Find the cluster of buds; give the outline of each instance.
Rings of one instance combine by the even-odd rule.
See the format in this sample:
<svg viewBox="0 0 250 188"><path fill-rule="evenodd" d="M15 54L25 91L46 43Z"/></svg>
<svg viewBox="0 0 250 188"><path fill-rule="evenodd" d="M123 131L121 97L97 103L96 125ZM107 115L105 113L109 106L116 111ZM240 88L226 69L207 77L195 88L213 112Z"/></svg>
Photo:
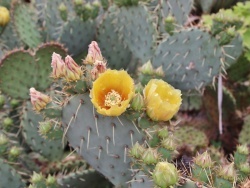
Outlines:
<svg viewBox="0 0 250 188"><path fill-rule="evenodd" d="M149 61L146 63L141 67L140 67L139 71L143 74L148 75L155 75L157 78L157 76L160 77L164 77L164 72L162 66L159 67L155 69L153 67L151 61Z"/></svg>
<svg viewBox="0 0 250 188"><path fill-rule="evenodd" d="M65 57L65 61L63 61L60 55L54 52L52 55L52 59L51 66L53 68L52 75L50 75L54 78L63 78L68 82L80 80L83 74L83 72L81 69L81 68L69 55Z"/></svg>
<svg viewBox="0 0 250 188"><path fill-rule="evenodd" d="M105 59L103 57L100 49L96 41L92 41L88 49L88 53L84 61L84 64L91 65L92 67L91 72L91 76L92 80L96 80L99 76L102 73L106 71L107 67L107 63Z"/></svg>

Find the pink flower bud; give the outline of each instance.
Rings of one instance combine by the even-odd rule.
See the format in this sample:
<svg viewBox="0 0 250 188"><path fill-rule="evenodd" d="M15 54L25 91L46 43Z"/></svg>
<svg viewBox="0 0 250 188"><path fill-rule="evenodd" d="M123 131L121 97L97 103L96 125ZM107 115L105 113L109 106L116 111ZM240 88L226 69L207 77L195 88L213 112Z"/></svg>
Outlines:
<svg viewBox="0 0 250 188"><path fill-rule="evenodd" d="M80 80L83 73L80 66L76 64L76 62L68 55L67 57L66 55L65 62L65 68L64 77L68 82Z"/></svg>
<svg viewBox="0 0 250 188"><path fill-rule="evenodd" d="M103 61L103 58L99 47L96 41L92 41L90 45L89 45L87 57L85 59L84 63L87 64L94 64L97 60L102 61Z"/></svg>
<svg viewBox="0 0 250 188"><path fill-rule="evenodd" d="M38 112L45 108L47 104L51 101L51 98L48 96L38 91L33 88L30 88L31 103L32 103L34 110Z"/></svg>
<svg viewBox="0 0 250 188"><path fill-rule="evenodd" d="M65 67L65 64L60 55L54 52L53 51L52 58L51 67L53 68L52 77L55 78L61 78L63 76Z"/></svg>
<svg viewBox="0 0 250 188"><path fill-rule="evenodd" d="M108 64L104 61L101 61L97 60L94 64L94 66L92 70L91 71L91 76L94 81L96 79L100 76L98 75L106 71L107 67L106 64Z"/></svg>

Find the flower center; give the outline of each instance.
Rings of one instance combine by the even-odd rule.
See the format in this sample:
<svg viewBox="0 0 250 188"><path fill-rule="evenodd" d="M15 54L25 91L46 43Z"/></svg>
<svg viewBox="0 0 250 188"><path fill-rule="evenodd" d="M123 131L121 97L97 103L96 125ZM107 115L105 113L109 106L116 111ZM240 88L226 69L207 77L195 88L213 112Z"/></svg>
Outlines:
<svg viewBox="0 0 250 188"><path fill-rule="evenodd" d="M117 92L113 90L112 90L106 94L105 97L105 101L104 105L108 107L110 107L116 105L120 105L120 104L122 100L121 95Z"/></svg>

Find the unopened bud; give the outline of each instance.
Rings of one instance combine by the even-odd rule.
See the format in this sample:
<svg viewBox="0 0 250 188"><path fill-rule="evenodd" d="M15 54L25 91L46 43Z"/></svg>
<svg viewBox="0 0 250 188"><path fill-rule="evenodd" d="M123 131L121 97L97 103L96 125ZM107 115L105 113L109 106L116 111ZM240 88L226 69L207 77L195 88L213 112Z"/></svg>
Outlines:
<svg viewBox="0 0 250 188"><path fill-rule="evenodd" d="M178 181L179 177L178 172L176 168L172 163L164 162L158 162L155 167L153 174L153 179L155 184L160 187L165 188L173 186L178 183Z"/></svg>
<svg viewBox="0 0 250 188"><path fill-rule="evenodd" d="M57 179L53 176L51 176L50 173L46 180L46 185L49 187L53 186L57 187Z"/></svg>
<svg viewBox="0 0 250 188"><path fill-rule="evenodd" d="M84 61L85 64L91 64L91 65L95 63L97 61L102 61L105 59L102 56L102 54L97 42L96 41L92 41L90 45L89 44L88 52L87 56Z"/></svg>
<svg viewBox="0 0 250 188"><path fill-rule="evenodd" d="M166 127L158 131L158 135L161 139L165 139L168 138L169 135L168 128Z"/></svg>
<svg viewBox="0 0 250 188"><path fill-rule="evenodd" d="M229 163L231 164L228 164L222 167L220 167L217 173L218 176L222 178L231 181L229 182L233 182L236 176L236 172L234 168L234 163Z"/></svg>
<svg viewBox="0 0 250 188"><path fill-rule="evenodd" d="M39 126L38 131L41 135L43 138L51 140L60 139L61 139L63 135L63 131L61 130L59 126L57 126L51 121L45 121L43 122L39 122Z"/></svg>
<svg viewBox="0 0 250 188"><path fill-rule="evenodd" d="M48 103L51 102L51 98L48 96L40 92L35 90L34 88L30 88L30 90L31 102L34 110L38 112L45 108Z"/></svg>
<svg viewBox="0 0 250 188"><path fill-rule="evenodd" d="M8 139L4 134L0 133L0 146L4 145L8 143Z"/></svg>
<svg viewBox="0 0 250 188"><path fill-rule="evenodd" d="M54 78L60 78L64 75L65 65L65 64L60 55L54 52L53 51L52 58L51 66L53 69L53 71L51 76Z"/></svg>
<svg viewBox="0 0 250 188"><path fill-rule="evenodd" d="M158 162L159 156L156 150L152 149L153 148L149 148L145 150L142 156L142 159L144 163L149 165L152 164L156 164Z"/></svg>
<svg viewBox="0 0 250 188"><path fill-rule="evenodd" d="M62 20L66 21L67 19L67 8L64 3L61 3L58 8L58 9L60 13L60 17L61 15Z"/></svg>
<svg viewBox="0 0 250 188"><path fill-rule="evenodd" d="M82 71L80 66L76 64L76 62L71 58L73 57L67 56L66 55L65 62L65 68L64 77L66 80L68 82L80 80L82 75L83 75L83 71Z"/></svg>
<svg viewBox="0 0 250 188"><path fill-rule="evenodd" d="M203 168L208 168L212 167L213 163L210 156L207 151L203 153L201 154L200 154L194 158L194 163L199 166Z"/></svg>
<svg viewBox="0 0 250 188"><path fill-rule="evenodd" d="M158 67L155 71L155 74L160 77L164 77L164 72L162 66Z"/></svg>
<svg viewBox="0 0 250 188"><path fill-rule="evenodd" d="M239 170L245 174L250 175L250 166L248 162L247 163L243 163L239 165Z"/></svg>
<svg viewBox="0 0 250 188"><path fill-rule="evenodd" d="M10 149L9 153L9 157L12 159L16 159L18 156L19 158L19 156L21 153L21 149L15 146L14 146Z"/></svg>
<svg viewBox="0 0 250 188"><path fill-rule="evenodd" d="M5 97L2 95L0 95L0 109L4 106L5 102Z"/></svg>
<svg viewBox="0 0 250 188"><path fill-rule="evenodd" d="M177 146L176 142L173 136L174 135L171 135L161 141L161 146L164 147L164 148L169 150L172 151L176 150Z"/></svg>
<svg viewBox="0 0 250 188"><path fill-rule="evenodd" d="M11 118L7 117L5 118L4 118L3 122L3 126L6 131L7 131L12 127L14 122L13 121Z"/></svg>
<svg viewBox="0 0 250 188"><path fill-rule="evenodd" d="M136 144L134 144L130 151L130 155L133 157L138 159L141 158L142 155L145 150L137 141Z"/></svg>
<svg viewBox="0 0 250 188"><path fill-rule="evenodd" d="M10 102L11 107L14 108L18 107L19 103L20 103L19 100L15 99L12 99Z"/></svg>
<svg viewBox="0 0 250 188"><path fill-rule="evenodd" d="M237 148L236 152L237 152L244 155L248 155L249 154L249 150L247 146L248 145L241 145L237 146Z"/></svg>
<svg viewBox="0 0 250 188"><path fill-rule="evenodd" d="M33 174L31 178L31 183L36 184L40 184L38 183L44 182L44 178L42 174L41 173L39 174L35 172L33 172Z"/></svg>
<svg viewBox="0 0 250 188"><path fill-rule="evenodd" d="M91 69L91 74L92 80L96 80L99 76L100 74L106 71L107 67L106 63L107 64L105 61L102 61L96 60L94 64L94 66L92 70Z"/></svg>
<svg viewBox="0 0 250 188"><path fill-rule="evenodd" d="M152 61L149 61L143 65L140 69L140 72L144 74L149 74L150 75L154 74L154 70L152 65L151 62Z"/></svg>
<svg viewBox="0 0 250 188"><path fill-rule="evenodd" d="M9 11L6 7L0 6L0 26L4 26L8 23L10 19L10 15Z"/></svg>
<svg viewBox="0 0 250 188"><path fill-rule="evenodd" d="M144 99L143 97L140 93L136 93L131 102L131 108L136 111L140 111L144 106Z"/></svg>

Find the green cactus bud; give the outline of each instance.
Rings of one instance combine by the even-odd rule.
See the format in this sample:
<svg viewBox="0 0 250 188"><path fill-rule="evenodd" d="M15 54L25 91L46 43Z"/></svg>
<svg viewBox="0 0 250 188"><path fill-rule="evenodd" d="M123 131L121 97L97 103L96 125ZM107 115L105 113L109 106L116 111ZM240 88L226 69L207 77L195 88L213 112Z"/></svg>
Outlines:
<svg viewBox="0 0 250 188"><path fill-rule="evenodd" d="M177 148L176 142L173 135L170 135L170 136L166 138L161 141L161 146L167 149L172 151L176 150L176 146Z"/></svg>
<svg viewBox="0 0 250 188"><path fill-rule="evenodd" d="M151 63L151 61L149 61L143 65L140 69L140 72L144 74L146 74L153 75L154 73L155 72Z"/></svg>
<svg viewBox="0 0 250 188"><path fill-rule="evenodd" d="M168 138L169 135L168 128L166 127L158 131L158 135L161 139L165 139Z"/></svg>
<svg viewBox="0 0 250 188"><path fill-rule="evenodd" d="M33 172L33 174L30 181L31 181L31 182L34 186L38 188L38 187L41 188L46 188L45 179L42 174L42 173L39 174L35 172Z"/></svg>
<svg viewBox="0 0 250 188"><path fill-rule="evenodd" d="M63 135L63 131L61 129L58 125L54 125L58 123L56 123L52 121L47 121L43 122L39 122L38 132L40 133L43 138L52 140L61 139Z"/></svg>
<svg viewBox="0 0 250 188"><path fill-rule="evenodd" d="M8 141L9 141L7 137L3 134L0 134L0 155L4 154L6 151L8 147Z"/></svg>
<svg viewBox="0 0 250 188"><path fill-rule="evenodd" d="M172 16L167 16L169 17L165 18L165 31L171 35L172 35L175 29L175 18Z"/></svg>
<svg viewBox="0 0 250 188"><path fill-rule="evenodd" d="M54 176L49 175L46 180L46 184L48 188L54 188L58 187L57 180Z"/></svg>
<svg viewBox="0 0 250 188"><path fill-rule="evenodd" d="M10 102L11 107L14 108L18 107L19 105L19 100L15 99L12 99Z"/></svg>
<svg viewBox="0 0 250 188"><path fill-rule="evenodd" d="M137 141L136 144L134 144L130 151L130 155L135 158L137 159L141 158L143 153L144 153L145 149L146 148L143 148Z"/></svg>
<svg viewBox="0 0 250 188"><path fill-rule="evenodd" d="M136 111L139 111L143 109L144 105L144 101L143 97L140 93L136 93L131 102L131 108Z"/></svg>
<svg viewBox="0 0 250 188"><path fill-rule="evenodd" d="M74 0L74 4L77 5L83 5L83 0Z"/></svg>
<svg viewBox="0 0 250 188"><path fill-rule="evenodd" d="M158 67L155 71L155 75L159 77L164 77L165 74L163 70L162 66Z"/></svg>
<svg viewBox="0 0 250 188"><path fill-rule="evenodd" d="M109 6L109 0L101 0L101 3L104 10L107 10Z"/></svg>
<svg viewBox="0 0 250 188"><path fill-rule="evenodd" d="M142 156L142 159L144 163L149 165L152 164L156 164L158 162L159 156L156 150L152 149L153 148L149 148L145 150Z"/></svg>
<svg viewBox="0 0 250 188"><path fill-rule="evenodd" d="M207 151L199 155L194 158L194 163L199 166L203 168L211 168L213 164L213 163L210 156Z"/></svg>
<svg viewBox="0 0 250 188"><path fill-rule="evenodd" d="M4 106L5 102L5 97L2 95L0 95L0 109Z"/></svg>
<svg viewBox="0 0 250 188"><path fill-rule="evenodd" d="M178 181L179 177L178 172L176 168L173 164L166 162L158 162L155 167L153 174L153 179L155 184L160 187L163 188L165 188L173 186L178 183Z"/></svg>
<svg viewBox="0 0 250 188"><path fill-rule="evenodd" d="M217 173L218 176L222 178L231 181L229 182L233 182L236 176L236 172L234 168L234 164L233 162L229 164L219 168L219 169Z"/></svg>
<svg viewBox="0 0 250 188"><path fill-rule="evenodd" d="M239 165L238 170L238 179L241 181L245 180L246 178L250 176L250 165L247 161L246 163L243 163Z"/></svg>
<svg viewBox="0 0 250 188"><path fill-rule="evenodd" d="M7 131L9 131L13 125L14 123L12 119L8 117L6 117L5 119L4 117L3 124L3 128Z"/></svg>
<svg viewBox="0 0 250 188"><path fill-rule="evenodd" d="M67 21L67 8L64 3L61 3L58 8L58 9L60 12L60 17L61 15L62 20Z"/></svg>
<svg viewBox="0 0 250 188"><path fill-rule="evenodd" d="M98 16L99 10L101 6L100 2L96 0L92 3L92 5L93 7L91 15L91 18L94 19Z"/></svg>
<svg viewBox="0 0 250 188"><path fill-rule="evenodd" d="M139 93L142 94L143 92L144 87L143 87L141 83L140 82L136 84L135 87L135 93Z"/></svg>
<svg viewBox="0 0 250 188"><path fill-rule="evenodd" d="M18 146L14 146L10 148L8 156L10 161L14 161L20 156L21 152L21 148L17 147Z"/></svg>

